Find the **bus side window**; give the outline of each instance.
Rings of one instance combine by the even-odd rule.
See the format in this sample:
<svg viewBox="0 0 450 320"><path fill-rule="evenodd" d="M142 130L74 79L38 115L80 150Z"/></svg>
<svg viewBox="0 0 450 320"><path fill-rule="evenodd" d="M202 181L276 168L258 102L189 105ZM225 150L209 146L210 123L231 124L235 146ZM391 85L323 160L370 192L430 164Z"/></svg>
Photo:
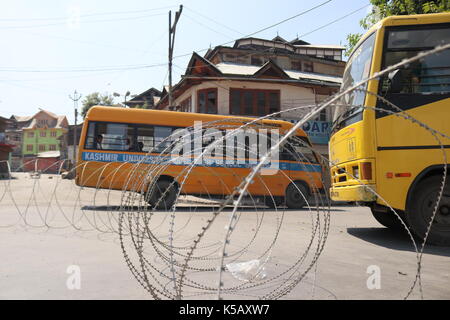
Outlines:
<svg viewBox="0 0 450 320"><path fill-rule="evenodd" d="M139 126L137 129L137 145L136 152L143 152L148 153L154 146L154 127L152 126Z"/></svg>
<svg viewBox="0 0 450 320"><path fill-rule="evenodd" d="M94 122L89 122L88 130L87 135L85 141L85 149L95 149L95 127L96 123Z"/></svg>
<svg viewBox="0 0 450 320"><path fill-rule="evenodd" d="M441 95L450 93L450 50L447 50L427 56L422 59L413 62L400 69L397 70L396 79L397 87L394 86L390 87L388 77L384 77L382 85L380 90L382 94L391 93L396 94ZM429 50L436 46L448 43L450 42L450 27L446 26L442 27L427 27L404 29L406 28L393 28L387 32L387 45L384 51L384 67L395 64L405 59L411 58L421 52Z"/></svg>
<svg viewBox="0 0 450 320"><path fill-rule="evenodd" d="M155 152L170 152L171 139L166 139L172 134L173 128L169 127L155 126L154 129Z"/></svg>
<svg viewBox="0 0 450 320"><path fill-rule="evenodd" d="M126 124L112 123L104 123L98 122L96 126L96 149L107 150L128 151L132 145L132 140L134 139L133 135L134 128L130 125Z"/></svg>
<svg viewBox="0 0 450 320"><path fill-rule="evenodd" d="M291 141L288 140L281 148L280 153L280 160L296 161L294 160L296 160L293 147L292 148Z"/></svg>

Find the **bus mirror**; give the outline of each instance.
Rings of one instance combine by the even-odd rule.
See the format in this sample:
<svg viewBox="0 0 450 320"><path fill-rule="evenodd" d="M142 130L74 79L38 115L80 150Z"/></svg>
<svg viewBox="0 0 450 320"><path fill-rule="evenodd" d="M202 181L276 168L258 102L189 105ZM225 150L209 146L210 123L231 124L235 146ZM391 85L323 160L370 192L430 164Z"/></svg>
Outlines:
<svg viewBox="0 0 450 320"><path fill-rule="evenodd" d="M388 92L391 93L400 93L402 89L401 77L401 73L400 68L389 73L388 77L389 81L389 85Z"/></svg>

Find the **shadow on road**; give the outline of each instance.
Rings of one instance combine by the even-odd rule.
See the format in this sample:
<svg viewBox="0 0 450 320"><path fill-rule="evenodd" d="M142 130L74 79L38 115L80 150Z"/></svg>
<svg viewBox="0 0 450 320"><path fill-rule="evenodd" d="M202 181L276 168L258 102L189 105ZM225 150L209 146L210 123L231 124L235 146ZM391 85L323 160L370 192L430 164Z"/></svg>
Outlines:
<svg viewBox="0 0 450 320"><path fill-rule="evenodd" d="M124 211L129 212L151 211L150 207L140 206L127 206L123 207L119 206L84 206L80 209L84 210L101 211L115 211L120 212ZM210 212L218 209L220 206L199 206L191 205L193 206L179 207L175 208L175 212ZM242 206L238 208L238 211L256 211L260 212L264 211L266 212L271 211L275 212L275 209L266 208L261 206L262 207L246 206ZM309 212L310 210L304 208L302 209L296 209L280 208L276 210L280 212L282 211L291 212L291 211L304 212ZM233 206L225 207L223 211L233 211ZM346 211L342 209L330 208L329 211ZM311 207L311 211L315 212L316 208L315 207ZM321 206L320 210L328 210L328 208L322 208ZM165 210L154 210L159 212L163 212Z"/></svg>
<svg viewBox="0 0 450 320"><path fill-rule="evenodd" d="M381 227L379 228L347 228L347 232L351 235L373 244L396 250L415 252L412 242L406 231L396 231ZM450 247L441 247L429 245L425 245L424 253L428 254L444 256L450 256ZM421 242L420 240L415 240L420 251Z"/></svg>

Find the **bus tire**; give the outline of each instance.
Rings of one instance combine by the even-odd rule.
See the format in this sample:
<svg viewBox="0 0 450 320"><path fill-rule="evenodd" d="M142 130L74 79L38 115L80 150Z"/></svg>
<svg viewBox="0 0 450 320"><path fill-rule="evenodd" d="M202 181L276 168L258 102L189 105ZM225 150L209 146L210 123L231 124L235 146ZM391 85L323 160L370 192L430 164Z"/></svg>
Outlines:
<svg viewBox="0 0 450 320"><path fill-rule="evenodd" d="M147 201L152 208L160 210L170 210L174 204L176 200L177 194L177 185L173 181L165 180L158 180L154 186L151 191L151 195L148 195ZM160 198L164 195L164 196L161 200Z"/></svg>
<svg viewBox="0 0 450 320"><path fill-rule="evenodd" d="M278 208L283 205L284 199L283 197L279 196L272 196L274 197L269 196L265 196L264 198L264 202L266 206L272 209L274 209Z"/></svg>
<svg viewBox="0 0 450 320"><path fill-rule="evenodd" d="M442 183L442 176L431 176L426 178L417 185L413 192L410 203L407 210L406 219L414 234L421 239L424 239L437 200ZM447 177L442 196L433 222L427 239L427 243L445 246L450 246L450 185L449 181L450 177Z"/></svg>
<svg viewBox="0 0 450 320"><path fill-rule="evenodd" d="M377 222L386 227L393 230L404 230L405 228L395 213L390 210L390 209L386 211L378 210L374 208L370 208L373 216ZM397 213L404 222L404 213L400 211L396 210Z"/></svg>
<svg viewBox="0 0 450 320"><path fill-rule="evenodd" d="M299 182L294 182L289 185L286 190L286 196L285 198L287 207L291 209L300 209L302 208L306 205L307 201L305 200L309 199L309 192L307 188L303 183Z"/></svg>

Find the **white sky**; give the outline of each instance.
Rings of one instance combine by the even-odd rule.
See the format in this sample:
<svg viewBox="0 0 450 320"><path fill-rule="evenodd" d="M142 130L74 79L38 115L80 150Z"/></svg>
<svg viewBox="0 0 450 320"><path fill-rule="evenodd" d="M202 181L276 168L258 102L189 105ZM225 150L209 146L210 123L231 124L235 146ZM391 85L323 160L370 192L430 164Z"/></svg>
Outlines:
<svg viewBox="0 0 450 320"><path fill-rule="evenodd" d="M73 103L68 97L75 89L84 95L97 91L104 93L124 93L129 90L133 94L137 94L151 87L161 89L163 84L167 84L168 10L177 11L179 4L185 5L177 28L174 56L190 53L242 37L325 2L328 0L237 1L233 0L221 2L201 0L167 1L130 0L126 1L50 0L18 0L0 2L0 37L2 45L0 52L0 116L8 117L12 114L23 115L32 115L41 107L58 114L65 114L73 123ZM264 38L274 38L277 34L288 40L309 32L368 4L370 0L333 0L319 8L253 36ZM348 33L362 32L358 21L367 14L367 7L340 21L301 38L314 44L344 44ZM190 55L174 60L174 84L183 73ZM146 68L133 68L145 65L162 65Z"/></svg>

